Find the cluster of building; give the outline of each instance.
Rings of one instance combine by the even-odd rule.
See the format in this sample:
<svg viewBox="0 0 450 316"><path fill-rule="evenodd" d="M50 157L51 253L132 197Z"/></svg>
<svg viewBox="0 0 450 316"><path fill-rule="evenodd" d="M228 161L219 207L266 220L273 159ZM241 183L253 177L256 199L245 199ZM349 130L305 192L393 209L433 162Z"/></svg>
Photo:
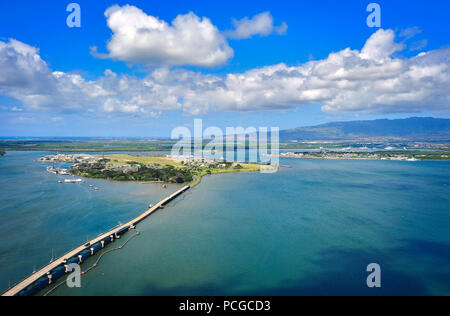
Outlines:
<svg viewBox="0 0 450 316"><path fill-rule="evenodd" d="M379 159L384 160L388 160L405 161L418 161L418 159L405 156L400 155L398 156L382 157Z"/></svg>
<svg viewBox="0 0 450 316"><path fill-rule="evenodd" d="M141 165L135 164L127 164L120 166L116 166L112 164L106 164L104 170L112 170L124 173L132 173L140 171Z"/></svg>
<svg viewBox="0 0 450 316"><path fill-rule="evenodd" d="M114 164L110 162L109 163L110 159L96 158L97 159L80 162L78 162L71 167L75 170L90 168L100 170L101 172L108 171L112 171L126 173L124 174L138 172L141 168L141 164L134 164L130 163L122 164ZM146 166L150 168L155 168L152 166Z"/></svg>
<svg viewBox="0 0 450 316"><path fill-rule="evenodd" d="M88 166L103 170L104 171L113 170L119 172L126 173L137 172L141 169L141 165L136 163L126 163L121 165L117 164L111 163L109 158L84 154L58 154L54 155L51 155L40 158L39 161L49 163L74 163L73 168L78 170L78 166L82 168ZM49 167L48 171L59 174L64 174L65 171L70 175L70 170ZM159 169L163 169L167 166L158 165L147 165L146 168Z"/></svg>
<svg viewBox="0 0 450 316"><path fill-rule="evenodd" d="M377 153L359 152L320 152L302 153L289 152L285 153L281 153L279 157L286 158L309 159L353 159L376 160L385 160L408 161L417 161L417 159L402 155L397 155L393 154L387 155L381 155Z"/></svg>
<svg viewBox="0 0 450 316"><path fill-rule="evenodd" d="M99 162L102 158L97 157L95 156L84 154L58 154L54 155L51 155L40 158L39 161L43 162L56 163L94 163Z"/></svg>
<svg viewBox="0 0 450 316"><path fill-rule="evenodd" d="M202 169L206 168L221 169L226 169L233 168L241 166L239 163L235 163L227 162L225 158L215 159L210 159L203 157L190 156L186 156L168 155L167 157L177 162L181 162L184 166L193 169Z"/></svg>
<svg viewBox="0 0 450 316"><path fill-rule="evenodd" d="M376 154L366 154L362 155L359 153L347 152L343 153L331 152L307 153L294 153L290 152L288 153L281 153L279 157L286 158L309 159L318 159L316 158L325 159L380 159L380 156Z"/></svg>

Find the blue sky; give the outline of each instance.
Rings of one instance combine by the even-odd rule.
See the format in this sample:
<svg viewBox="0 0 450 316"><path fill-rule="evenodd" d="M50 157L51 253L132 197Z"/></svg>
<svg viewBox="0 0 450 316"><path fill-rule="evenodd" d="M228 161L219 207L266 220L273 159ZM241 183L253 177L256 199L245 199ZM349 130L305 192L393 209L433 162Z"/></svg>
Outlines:
<svg viewBox="0 0 450 316"><path fill-rule="evenodd" d="M4 62L10 58L17 62L16 69L10 61L0 71L0 136L168 136L173 127L192 124L194 118L203 118L206 125L229 126L277 126L281 129L344 120L422 116L449 117L449 97L441 86L448 79L448 38L450 5L449 1L380 1L383 33L372 42L389 50L393 45L389 30L395 35L395 43L404 45L381 57L359 57L366 42L380 29L368 27L366 7L371 1L350 0L328 1L135 1L77 0L81 7L81 28L69 28L66 24L68 1L45 1L0 2L0 40L3 44ZM182 27L192 27L195 35L203 17L209 18L211 30L215 30L214 39L196 38L190 43L175 37L175 46L165 48L148 42L156 37L142 31L144 48L132 45L140 39L128 42L124 31L129 25L129 20L118 20L115 31L108 26L104 11L114 5L119 5L110 15L111 21L127 4L135 8L127 13L156 18L170 27L177 15L185 15L189 21L170 34L180 34ZM373 90L394 82L402 89L412 89L415 84L429 87L416 94L406 90L393 98L390 91L380 90L376 96L382 95L376 103L354 91L373 84ZM140 100L117 93L119 79L104 82L105 70L126 81L129 87L144 86L135 93L142 93ZM329 53L338 53L343 66L352 76L336 86L336 80L329 77L341 73L330 65ZM148 91L147 79L161 69L165 71L164 83L150 81L150 87L159 86L158 91ZM355 71L361 71L363 66L370 73L380 71L375 80L355 79ZM427 76L412 82L411 75L421 65L420 72L429 71ZM283 64L269 80L264 67ZM254 16L272 17L272 25L257 24ZM335 89L348 81L356 85L344 93ZM414 59L419 53L439 52L418 62ZM84 81L80 86L64 86L74 79L76 75ZM103 95L92 97L93 85L97 89L112 90ZM244 76L239 84L225 80L229 75ZM37 50L31 53L25 48L11 43L10 38ZM222 54L206 66L206 59L218 50ZM279 83L297 83L292 89L276 88ZM51 78L47 86L45 82L55 72L64 73L63 78ZM343 52L347 47L360 52L350 56ZM206 89L199 87L211 82L212 75L215 87ZM254 75L261 80L256 87L243 85L254 83ZM243 32L255 30L245 37L237 31L239 24ZM92 46L98 47L99 55L89 53ZM193 89L188 82L203 82ZM177 81L180 76L189 77L182 84ZM24 49L30 54L23 63ZM106 46L116 36L115 45ZM318 71L326 66L327 75ZM392 77L381 76L392 70ZM175 56L169 56L174 50L181 53ZM301 71L318 73L299 75ZM200 51L209 45L211 50ZM308 66L311 60L317 66ZM37 81L43 87L35 87ZM280 28L285 23L287 30ZM404 62L400 66L395 60Z"/></svg>

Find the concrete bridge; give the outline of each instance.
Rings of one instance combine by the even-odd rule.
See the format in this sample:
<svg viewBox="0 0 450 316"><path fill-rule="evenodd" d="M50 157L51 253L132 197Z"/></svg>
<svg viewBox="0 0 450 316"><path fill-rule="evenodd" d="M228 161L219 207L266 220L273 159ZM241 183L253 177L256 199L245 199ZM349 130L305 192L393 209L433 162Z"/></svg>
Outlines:
<svg viewBox="0 0 450 316"><path fill-rule="evenodd" d="M5 292L2 296L18 296L25 290L39 280L43 278L48 278L49 282L48 285L57 280L52 280L51 271L66 264L69 259L78 258L83 251L90 250L92 246L99 243L103 246L105 241L109 243L118 238L123 234L132 229L146 218L161 208L165 206L173 200L191 188L191 186L185 186L162 200L140 215L127 223L112 229L109 231L102 234L88 242L72 250L31 275Z"/></svg>

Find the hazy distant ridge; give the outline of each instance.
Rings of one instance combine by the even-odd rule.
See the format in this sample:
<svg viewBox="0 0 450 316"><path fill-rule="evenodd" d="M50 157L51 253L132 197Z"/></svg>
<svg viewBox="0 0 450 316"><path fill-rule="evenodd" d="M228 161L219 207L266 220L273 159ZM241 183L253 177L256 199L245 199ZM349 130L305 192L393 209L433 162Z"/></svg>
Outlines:
<svg viewBox="0 0 450 316"><path fill-rule="evenodd" d="M280 136L282 140L318 140L341 139L348 139L372 137L396 137L416 139L433 138L450 139L450 119L423 118L415 117L414 118L390 120L386 119L363 121L335 122L309 127L303 127L281 131Z"/></svg>

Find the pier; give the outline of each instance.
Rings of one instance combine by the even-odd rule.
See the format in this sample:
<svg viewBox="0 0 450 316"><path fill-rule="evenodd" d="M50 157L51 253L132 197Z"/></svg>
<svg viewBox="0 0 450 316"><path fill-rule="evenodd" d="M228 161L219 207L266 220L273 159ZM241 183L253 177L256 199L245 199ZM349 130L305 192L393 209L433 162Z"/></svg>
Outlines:
<svg viewBox="0 0 450 316"><path fill-rule="evenodd" d="M2 294L2 296L26 296L35 294L55 282L57 278L63 277L68 272L65 266L70 263L76 263L80 264L86 259L94 255L108 244L112 242L130 230L149 216L168 204L182 194L191 188L191 186L185 186L162 200L137 217L127 223L114 228L106 232L78 247L74 249L37 271Z"/></svg>

